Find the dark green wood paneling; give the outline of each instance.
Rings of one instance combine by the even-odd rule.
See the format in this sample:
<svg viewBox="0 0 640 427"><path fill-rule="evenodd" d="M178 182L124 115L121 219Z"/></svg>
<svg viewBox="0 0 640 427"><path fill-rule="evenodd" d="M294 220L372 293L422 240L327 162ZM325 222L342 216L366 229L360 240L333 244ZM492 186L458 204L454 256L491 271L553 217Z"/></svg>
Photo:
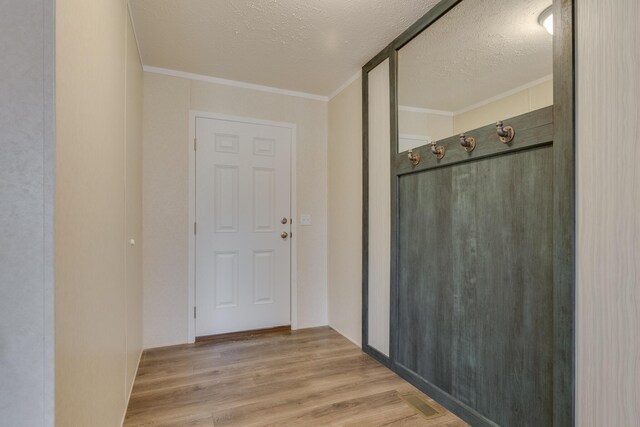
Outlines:
<svg viewBox="0 0 640 427"><path fill-rule="evenodd" d="M417 149L424 159L416 169L408 165L405 155L393 152L398 135L392 134L392 187L409 206L435 198L451 205L438 207L431 215L441 231L416 227L411 246L398 234L394 237L391 252L395 264L391 279L391 358L386 358L367 345L368 159L367 73L385 59L393 57L399 49L462 0L443 0L365 64L363 70L363 350L414 384L474 426L507 426L536 425L571 426L574 422L574 367L575 235L574 34L574 0L554 0L555 29L554 34L554 106L504 121L516 128L516 139L508 146L496 145L493 125L468 133L479 140L479 146L471 155L461 152L456 136L438 142L448 148L444 161L437 162L424 146ZM552 181L552 209L544 202L529 209L519 225L502 210L494 216L507 222L504 228L466 219L470 217L485 218L495 206L489 185L477 193L479 182L501 178L490 174L494 162L513 157L535 155L546 151L552 165L545 176ZM491 270L484 264L499 254L518 265L526 260L526 253L506 252L500 249L506 235L522 235L533 212L539 212L534 219L552 221L550 251L552 259L552 303L540 293L533 295L511 289L492 300L492 293L478 285L478 277L485 275L496 280L532 273L532 277L542 272L519 267L509 273ZM413 298L426 293L417 277L432 278L424 263L450 272L453 283L441 297L428 296L433 304L449 304L450 312L439 305L425 315L425 306L411 314L404 312L400 302L401 280L414 280ZM402 334L434 339L439 349L451 348L451 360L438 356L437 371L424 360L419 338L401 350L399 339ZM435 312L444 316L438 335L452 338L450 345L420 321ZM432 370L439 383L434 383L400 363L400 357L420 365L421 370ZM524 345L543 349L528 355L496 344L488 338L512 341L514 348ZM407 211L398 212L399 202L394 200L392 233L399 233ZM397 78L391 78L392 130L397 120ZM449 257L434 252L424 241L426 236L441 243L438 251L450 251ZM529 334L531 322L540 322L545 319L548 323L536 333ZM532 366L541 366L539 376L524 384L522 380L534 371ZM422 223L429 212L421 212L417 207L412 221ZM532 237L543 240L549 238L549 230L540 225L539 233ZM407 180L426 180L412 190L403 184ZM536 405L541 412L533 416L538 424L525 416ZM534 182L540 177L533 174L523 178L523 184ZM473 327L480 322L485 322L480 336ZM493 256L482 255L485 246L496 252ZM414 252L408 263L400 254ZM405 268L405 264L415 264L418 272ZM518 201L524 202L528 194L523 190ZM449 186L433 185L438 178ZM406 195L413 193L416 197L412 203ZM546 354L550 338L552 355ZM508 184L500 179L493 187ZM502 173L518 173L507 167ZM498 393L511 393L503 400ZM489 323L490 316L495 316L496 324ZM547 417L552 403L552 421ZM445 239L447 232L458 236ZM442 389L436 384L445 384L449 389ZM431 283L443 283L435 277ZM441 267L446 260L450 267ZM468 173L458 173L468 167Z"/></svg>
<svg viewBox="0 0 640 427"><path fill-rule="evenodd" d="M452 253L452 168L444 168L428 173L422 173L400 178L399 191L399 246L398 327L396 333L398 344L398 353L395 360L449 393L451 389L451 363L453 327L451 312L453 294L449 290L453 271L450 257Z"/></svg>
<svg viewBox="0 0 640 427"><path fill-rule="evenodd" d="M368 72L363 70L362 77L362 119L363 123L362 134L363 138L362 145L362 169L363 173L362 180L362 191L363 203L362 222L363 226L362 245L362 315L361 319L362 337L362 346L365 351L369 348L368 343L368 266L369 244L368 233L369 211L369 148L368 139L369 131L368 96Z"/></svg>
<svg viewBox="0 0 640 427"><path fill-rule="evenodd" d="M554 6L554 26L554 201L554 248L554 383L554 426L572 426L575 420L575 384L574 380L575 342L574 317L575 311L575 176L574 89L575 85L574 74L575 53L574 46L574 0L554 0Z"/></svg>
<svg viewBox="0 0 640 427"><path fill-rule="evenodd" d="M553 310L552 214L553 210L553 148L549 146L402 176L399 185L399 248L398 324L396 330L398 345L397 363L497 424L505 426L544 426L552 424Z"/></svg>

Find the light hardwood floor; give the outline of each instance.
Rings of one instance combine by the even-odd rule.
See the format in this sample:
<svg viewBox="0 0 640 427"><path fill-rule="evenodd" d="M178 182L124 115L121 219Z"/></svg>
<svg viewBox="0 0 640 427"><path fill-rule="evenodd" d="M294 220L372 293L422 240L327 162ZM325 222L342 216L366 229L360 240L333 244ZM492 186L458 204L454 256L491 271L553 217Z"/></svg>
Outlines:
<svg viewBox="0 0 640 427"><path fill-rule="evenodd" d="M290 332L279 332L237 341L214 343L205 342L144 351L135 382L124 425L129 426L345 426L407 426L456 427L467 425L422 394L415 388L363 353L353 344L332 329L326 327ZM427 420L401 399L398 394L415 393L444 411L444 416Z"/></svg>

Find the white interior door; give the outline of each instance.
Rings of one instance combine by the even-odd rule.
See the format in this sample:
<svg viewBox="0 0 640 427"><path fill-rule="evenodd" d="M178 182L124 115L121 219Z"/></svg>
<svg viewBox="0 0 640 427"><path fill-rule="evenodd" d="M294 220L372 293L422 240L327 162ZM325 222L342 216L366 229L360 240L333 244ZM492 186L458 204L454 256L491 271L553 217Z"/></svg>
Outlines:
<svg viewBox="0 0 640 427"><path fill-rule="evenodd" d="M290 254L291 214L290 210L291 150L292 130L288 128L208 118L196 118L196 125L196 273L196 336L208 335L290 325Z"/></svg>

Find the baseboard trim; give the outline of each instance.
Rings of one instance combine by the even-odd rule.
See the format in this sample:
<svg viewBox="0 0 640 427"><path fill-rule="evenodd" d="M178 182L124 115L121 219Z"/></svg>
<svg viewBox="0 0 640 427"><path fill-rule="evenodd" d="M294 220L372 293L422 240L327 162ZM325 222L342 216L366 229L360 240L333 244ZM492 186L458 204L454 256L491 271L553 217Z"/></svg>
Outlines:
<svg viewBox="0 0 640 427"><path fill-rule="evenodd" d="M369 345L364 345L361 350L372 358L391 370L393 370L390 358L374 348Z"/></svg>
<svg viewBox="0 0 640 427"><path fill-rule="evenodd" d="M291 332L291 325L260 329L245 331L204 336L196 337L195 340L196 343L205 342L223 342L232 341L251 338L257 336L273 333L284 332Z"/></svg>
<svg viewBox="0 0 640 427"><path fill-rule="evenodd" d="M473 426L484 427L500 427L473 409L458 400L438 387L434 385L400 363L395 362L390 369L402 378L436 401L438 403L466 422Z"/></svg>
<svg viewBox="0 0 640 427"><path fill-rule="evenodd" d="M126 401L125 408L121 424L121 427L123 426L125 421L127 412L128 410L128 406L132 393L136 380L141 361L143 353L144 353L144 349L143 348L140 352L138 360L136 367L136 370L129 390L126 397Z"/></svg>
<svg viewBox="0 0 640 427"><path fill-rule="evenodd" d="M362 349L362 345L350 337L346 334L342 332L342 331L331 325L329 325L330 328L351 342L359 348Z"/></svg>

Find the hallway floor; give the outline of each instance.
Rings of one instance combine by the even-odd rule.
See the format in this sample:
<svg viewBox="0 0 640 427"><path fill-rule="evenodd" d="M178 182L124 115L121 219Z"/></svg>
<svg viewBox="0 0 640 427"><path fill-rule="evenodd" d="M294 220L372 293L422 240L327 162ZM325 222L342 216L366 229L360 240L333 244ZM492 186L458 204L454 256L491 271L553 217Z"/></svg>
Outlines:
<svg viewBox="0 0 640 427"><path fill-rule="evenodd" d="M243 340L224 342L205 342L144 351L124 424L128 426L310 426L405 426L458 427L466 424L424 395L412 386L363 353L353 344L332 329L325 327L298 331L267 334ZM413 393L439 409L443 415L427 420L399 396Z"/></svg>

